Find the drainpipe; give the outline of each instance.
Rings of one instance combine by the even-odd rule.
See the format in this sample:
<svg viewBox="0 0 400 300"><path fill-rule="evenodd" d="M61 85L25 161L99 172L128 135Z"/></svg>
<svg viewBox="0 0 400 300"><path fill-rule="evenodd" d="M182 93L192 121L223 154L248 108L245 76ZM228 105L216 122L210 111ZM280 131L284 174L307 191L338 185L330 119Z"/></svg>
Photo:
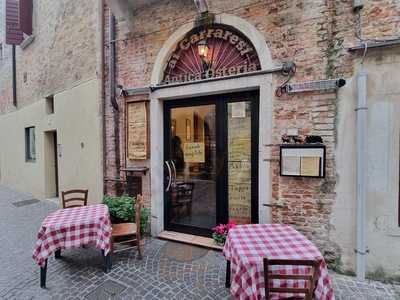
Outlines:
<svg viewBox="0 0 400 300"><path fill-rule="evenodd" d="M365 280L365 257L368 251L365 244L365 231L366 199L366 159L365 161L367 147L366 143L367 113L367 72L364 68L363 64L361 64L361 68L357 75L357 105L356 109L357 123L357 160L356 164L357 176L357 247L355 251L356 253L356 270L357 278L360 282Z"/></svg>
<svg viewBox="0 0 400 300"><path fill-rule="evenodd" d="M105 112L106 104L105 106L104 81L104 19L104 0L98 0L97 33L97 46L99 50L97 60L97 77L99 81L99 85L98 90L99 94L100 104L99 108L102 119L101 127L102 141L102 156L103 190L103 196L106 190L105 180L106 176L106 133Z"/></svg>
<svg viewBox="0 0 400 300"><path fill-rule="evenodd" d="M116 80L115 76L116 70L116 50L115 39L116 35L115 28L115 17L110 10L109 25L109 44L110 48L109 63L109 75L110 91L109 89L110 97L110 101L112 105L113 109L114 140L115 160L115 169L116 191L118 195L120 191L120 166L120 146L119 109L118 104L116 100L116 93L115 89L116 85Z"/></svg>
<svg viewBox="0 0 400 300"><path fill-rule="evenodd" d="M13 103L14 107L17 107L17 87L16 68L16 46L14 45L12 45L12 85L13 99Z"/></svg>

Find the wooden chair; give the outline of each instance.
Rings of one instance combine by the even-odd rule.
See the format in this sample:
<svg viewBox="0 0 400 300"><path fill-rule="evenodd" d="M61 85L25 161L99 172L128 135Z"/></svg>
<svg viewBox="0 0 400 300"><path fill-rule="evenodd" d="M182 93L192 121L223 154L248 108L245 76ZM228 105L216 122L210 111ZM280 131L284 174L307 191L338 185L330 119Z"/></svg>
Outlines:
<svg viewBox="0 0 400 300"><path fill-rule="evenodd" d="M272 298L271 293L282 293L305 294L304 298L300 297L293 297L289 299L299 299L312 300L314 291L316 284L317 277L320 261L316 260L298 260L272 259L264 258L264 271L265 291L266 299ZM307 267L310 271L306 274L295 274L276 274L270 273L271 266L303 266ZM272 287L272 282L274 279L287 280L300 280L304 281L306 286L304 288L284 287Z"/></svg>
<svg viewBox="0 0 400 300"><path fill-rule="evenodd" d="M112 226L111 249L112 253L116 253L130 249L138 248L139 259L142 259L141 238L141 233L140 221L141 211L143 204L143 197L140 195L138 195L135 202L135 223L127 223L113 224ZM123 247L120 249L115 249L115 245L129 245Z"/></svg>
<svg viewBox="0 0 400 300"><path fill-rule="evenodd" d="M64 209L67 208L85 206L87 205L88 194L88 190L83 190L78 189L74 190L62 191L62 204Z"/></svg>

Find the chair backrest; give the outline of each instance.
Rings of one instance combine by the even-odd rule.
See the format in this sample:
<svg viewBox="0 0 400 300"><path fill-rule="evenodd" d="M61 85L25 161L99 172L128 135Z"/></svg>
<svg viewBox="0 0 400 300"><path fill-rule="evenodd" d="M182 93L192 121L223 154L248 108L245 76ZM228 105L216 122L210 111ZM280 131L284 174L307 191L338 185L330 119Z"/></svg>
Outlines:
<svg viewBox="0 0 400 300"><path fill-rule="evenodd" d="M83 190L78 189L74 190L62 191L62 202L63 208L67 208L85 206L87 205L88 194L88 190Z"/></svg>
<svg viewBox="0 0 400 300"><path fill-rule="evenodd" d="M317 278L318 270L321 261L317 260L290 260L272 259L264 258L264 271L265 291L266 299L270 299L272 293L284 293L303 294L305 295L304 300L312 300ZM304 266L309 271L305 274L275 274L271 273L271 266ZM275 279L280 280L299 280L304 282L305 286L300 288L298 287L273 287L271 282Z"/></svg>
<svg viewBox="0 0 400 300"><path fill-rule="evenodd" d="M135 215L136 231L137 229L136 236L139 241L141 237L141 235L140 237L141 227L141 221L140 223L141 217L141 211L143 204L144 200L142 195L138 194L134 205L135 211Z"/></svg>

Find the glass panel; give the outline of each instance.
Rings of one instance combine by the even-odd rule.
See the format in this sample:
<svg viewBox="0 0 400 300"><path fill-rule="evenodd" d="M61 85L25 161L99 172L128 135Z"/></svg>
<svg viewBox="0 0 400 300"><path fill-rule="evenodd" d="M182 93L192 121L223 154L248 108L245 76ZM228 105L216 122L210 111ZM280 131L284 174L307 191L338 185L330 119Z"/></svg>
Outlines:
<svg viewBox="0 0 400 300"><path fill-rule="evenodd" d="M236 102L228 103L228 168L229 220L239 224L251 223L251 101L244 101L242 102Z"/></svg>
<svg viewBox="0 0 400 300"><path fill-rule="evenodd" d="M174 163L176 170L176 177L172 184L170 191L170 197L169 214L171 223L202 228L213 228L216 224L216 138L215 115L215 105L204 105L200 106L176 108L171 109L171 137L170 148L171 158Z"/></svg>

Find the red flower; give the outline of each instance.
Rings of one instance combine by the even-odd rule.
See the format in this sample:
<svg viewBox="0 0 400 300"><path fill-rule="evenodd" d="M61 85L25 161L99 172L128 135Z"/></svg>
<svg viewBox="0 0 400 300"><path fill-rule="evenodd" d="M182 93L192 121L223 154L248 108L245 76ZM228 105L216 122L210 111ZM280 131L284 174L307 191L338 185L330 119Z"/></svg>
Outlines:
<svg viewBox="0 0 400 300"><path fill-rule="evenodd" d="M217 226L212 229L217 233L222 235L224 234L226 230L226 226L222 224L221 224Z"/></svg>
<svg viewBox="0 0 400 300"><path fill-rule="evenodd" d="M236 226L235 222L232 220L230 221L229 222L226 226L226 227L228 231Z"/></svg>

